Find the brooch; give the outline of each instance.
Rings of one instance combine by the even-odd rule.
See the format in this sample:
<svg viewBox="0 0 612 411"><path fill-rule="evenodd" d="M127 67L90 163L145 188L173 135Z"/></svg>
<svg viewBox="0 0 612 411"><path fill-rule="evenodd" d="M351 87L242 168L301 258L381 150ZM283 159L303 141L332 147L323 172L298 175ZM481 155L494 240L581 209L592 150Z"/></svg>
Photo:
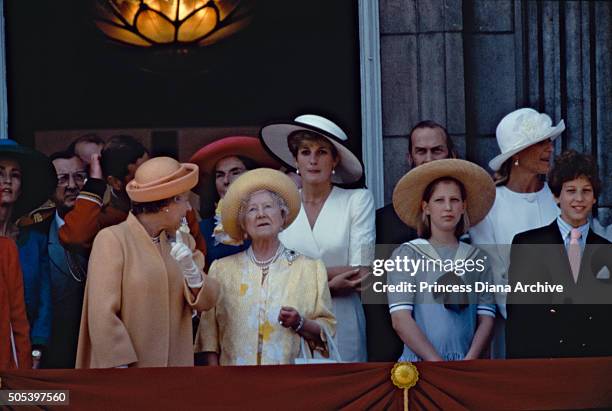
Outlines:
<svg viewBox="0 0 612 411"><path fill-rule="evenodd" d="M287 260L289 265L293 265L291 264L297 259L298 255L294 250L286 249L285 252L285 256Z"/></svg>

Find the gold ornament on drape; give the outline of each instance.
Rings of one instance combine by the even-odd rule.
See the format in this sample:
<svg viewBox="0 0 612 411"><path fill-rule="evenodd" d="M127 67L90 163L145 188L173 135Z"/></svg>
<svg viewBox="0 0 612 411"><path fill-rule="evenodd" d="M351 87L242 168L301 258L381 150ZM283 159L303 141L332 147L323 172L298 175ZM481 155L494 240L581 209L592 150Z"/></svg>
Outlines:
<svg viewBox="0 0 612 411"><path fill-rule="evenodd" d="M397 362L391 370L391 380L396 387L403 389L404 405L404 410L408 411L408 390L417 384L419 377L418 371L415 365L410 362Z"/></svg>

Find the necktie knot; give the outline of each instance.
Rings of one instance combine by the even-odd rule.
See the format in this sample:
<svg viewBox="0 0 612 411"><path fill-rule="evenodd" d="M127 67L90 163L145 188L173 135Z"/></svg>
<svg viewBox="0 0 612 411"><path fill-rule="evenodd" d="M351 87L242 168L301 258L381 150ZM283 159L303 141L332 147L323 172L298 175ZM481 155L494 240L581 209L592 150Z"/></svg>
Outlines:
<svg viewBox="0 0 612 411"><path fill-rule="evenodd" d="M581 233L579 229L573 228L572 227L570 234L570 243L575 244L579 243L578 242L577 240L581 238Z"/></svg>

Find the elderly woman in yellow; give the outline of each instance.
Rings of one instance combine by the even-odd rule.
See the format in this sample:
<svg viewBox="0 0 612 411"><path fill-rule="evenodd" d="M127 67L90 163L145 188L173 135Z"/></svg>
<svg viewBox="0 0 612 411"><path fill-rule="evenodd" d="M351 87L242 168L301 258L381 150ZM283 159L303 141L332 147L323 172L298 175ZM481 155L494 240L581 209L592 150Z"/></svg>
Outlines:
<svg viewBox="0 0 612 411"><path fill-rule="evenodd" d="M304 337L311 349L327 352L327 336L332 336L335 329L335 319L331 311L331 298L328 286L326 269L321 261L312 259L285 248L278 238L279 232L294 220L300 208L300 198L295 183L283 173L270 169L261 168L247 172L234 181L226 193L221 212L226 231L233 239L242 240L247 237L251 239L251 245L246 251L214 261L210 269L209 277L217 279L221 284L222 291L220 299L215 308L203 314L196 343L196 351L207 352L208 365L264 365L292 363L300 352L300 339Z"/></svg>
<svg viewBox="0 0 612 411"><path fill-rule="evenodd" d="M89 263L77 354L77 368L144 367L193 366L192 326L191 319L193 310L203 311L214 306L219 292L218 282L205 276L202 269L204 261L202 254L194 248L195 243L184 222L186 213L191 209L188 200L188 191L196 185L198 178L198 166L186 163L182 164L169 157L158 157L145 162L137 169L134 180L127 185L127 192L132 202L131 212L123 223L103 229L95 238Z"/></svg>

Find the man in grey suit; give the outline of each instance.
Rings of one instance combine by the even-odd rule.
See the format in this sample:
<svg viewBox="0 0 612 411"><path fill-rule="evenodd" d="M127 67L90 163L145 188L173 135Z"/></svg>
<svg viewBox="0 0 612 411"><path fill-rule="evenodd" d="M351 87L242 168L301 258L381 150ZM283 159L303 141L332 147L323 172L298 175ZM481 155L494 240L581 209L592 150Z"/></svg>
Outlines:
<svg viewBox="0 0 612 411"><path fill-rule="evenodd" d="M87 170L85 165L73 151L66 151L54 154L50 157L57 173L58 183L52 199L55 205L55 212L33 227L48 234L48 251L50 262L50 269L53 315L52 320L51 338L42 358L41 368L74 368L75 362L87 265L85 254L76 249L70 250L63 247L58 239L58 231L64 222L63 218L74 206L77 198L87 178Z"/></svg>

